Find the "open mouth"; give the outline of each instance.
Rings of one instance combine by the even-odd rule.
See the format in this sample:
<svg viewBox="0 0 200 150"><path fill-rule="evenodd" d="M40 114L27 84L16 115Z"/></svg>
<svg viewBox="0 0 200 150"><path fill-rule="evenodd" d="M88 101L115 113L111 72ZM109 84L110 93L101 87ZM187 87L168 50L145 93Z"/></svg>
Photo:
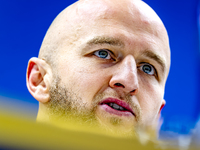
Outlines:
<svg viewBox="0 0 200 150"><path fill-rule="evenodd" d="M132 115L136 116L135 115L133 111L128 104L124 101L118 99L112 98L108 98L104 100L99 104L104 108L105 112L106 111L113 114L121 116L128 116Z"/></svg>
<svg viewBox="0 0 200 150"><path fill-rule="evenodd" d="M115 103L107 103L107 105L108 105L114 109L117 110L121 111L125 111L126 109L124 107L120 106Z"/></svg>

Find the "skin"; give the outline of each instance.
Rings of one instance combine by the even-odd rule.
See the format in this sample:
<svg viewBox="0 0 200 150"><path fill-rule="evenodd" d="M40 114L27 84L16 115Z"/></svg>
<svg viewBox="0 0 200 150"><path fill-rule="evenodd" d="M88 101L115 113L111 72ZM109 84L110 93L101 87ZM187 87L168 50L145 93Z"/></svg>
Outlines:
<svg viewBox="0 0 200 150"><path fill-rule="evenodd" d="M82 120L90 120L100 127L109 131L131 135L141 129L146 130L156 130L161 110L165 104L164 95L165 85L170 66L170 51L168 37L166 30L162 22L153 10L143 2L139 0L81 0L70 6L61 12L56 18L50 27L45 37L39 53L39 58L31 58L27 70L27 86L30 92L39 102L39 110L37 120L42 122L55 123L54 118L62 118L59 120L67 120L65 123L69 123L69 116L76 117L81 116ZM129 106L132 112L120 113L101 103L107 99L113 99L123 103ZM146 72L144 70L145 66L152 71ZM103 52L107 57L102 57L99 52Z"/></svg>

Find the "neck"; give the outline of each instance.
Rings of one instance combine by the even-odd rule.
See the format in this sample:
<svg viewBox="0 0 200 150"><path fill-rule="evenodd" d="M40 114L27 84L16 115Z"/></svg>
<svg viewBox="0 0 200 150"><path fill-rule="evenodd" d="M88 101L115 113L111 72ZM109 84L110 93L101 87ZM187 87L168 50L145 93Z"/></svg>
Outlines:
<svg viewBox="0 0 200 150"><path fill-rule="evenodd" d="M39 103L39 111L38 109L37 120L36 118L37 122L46 122L44 123L49 122L48 110L45 104L41 103Z"/></svg>

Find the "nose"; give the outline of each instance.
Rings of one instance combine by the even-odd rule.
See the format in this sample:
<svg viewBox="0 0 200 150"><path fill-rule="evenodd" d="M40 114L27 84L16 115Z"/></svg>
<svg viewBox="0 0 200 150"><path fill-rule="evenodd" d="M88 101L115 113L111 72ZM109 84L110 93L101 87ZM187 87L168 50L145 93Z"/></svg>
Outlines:
<svg viewBox="0 0 200 150"><path fill-rule="evenodd" d="M137 68L135 60L133 56L131 55L127 55L118 65L118 66L113 73L113 74L112 78L111 78L109 83L110 87L120 90L124 91L126 93L130 93L131 95L135 95L138 91L138 87L139 87L138 83L137 72Z"/></svg>

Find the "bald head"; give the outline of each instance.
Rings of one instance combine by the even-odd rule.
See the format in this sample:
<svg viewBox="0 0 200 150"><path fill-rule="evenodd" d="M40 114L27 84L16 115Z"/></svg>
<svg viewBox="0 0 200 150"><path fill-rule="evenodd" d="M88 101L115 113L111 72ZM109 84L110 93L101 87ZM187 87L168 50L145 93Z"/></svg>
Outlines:
<svg viewBox="0 0 200 150"><path fill-rule="evenodd" d="M43 59L51 65L55 65L56 60L59 56L61 47L66 46L66 50L70 50L71 46L75 46L78 40L82 39L83 37L93 33L99 30L91 27L98 25L104 26L112 26L112 24L120 24L126 27L132 28L134 30L145 30L153 35L162 37L163 42L167 48L166 55L169 62L170 58L169 45L168 36L165 28L162 22L155 12L146 4L140 0L92 0L80 0L63 10L55 19L49 28L43 41L39 54L39 58ZM112 23L108 23L111 21Z"/></svg>
<svg viewBox="0 0 200 150"><path fill-rule="evenodd" d="M30 58L27 75L27 85L31 94L40 102L38 116L38 120L44 121L54 117L64 121L70 116L75 119L78 116L83 116L103 127L122 133L132 134L136 127L151 127L155 129L161 110L165 104L163 97L164 95L165 83L168 75L170 64L170 51L168 37L166 30L162 22L155 12L146 4L139 0L81 0L68 7L59 14L53 22L47 32L42 44L38 58Z"/></svg>

